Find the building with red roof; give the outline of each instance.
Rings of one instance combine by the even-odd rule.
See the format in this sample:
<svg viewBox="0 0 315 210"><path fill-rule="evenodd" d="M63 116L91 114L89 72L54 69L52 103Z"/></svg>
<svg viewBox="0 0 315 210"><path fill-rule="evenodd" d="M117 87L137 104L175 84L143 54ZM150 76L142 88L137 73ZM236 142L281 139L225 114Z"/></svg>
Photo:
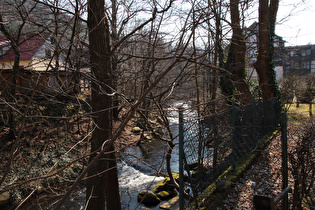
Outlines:
<svg viewBox="0 0 315 210"><path fill-rule="evenodd" d="M53 40L51 35L47 33L40 34L31 34L21 35L18 44L18 50L20 54L20 67L24 69L40 71L44 71L49 70L54 67L50 64L54 64L54 60L52 63L51 61L54 50L54 45ZM0 69L13 69L14 60L16 56L13 49L11 47L10 42L6 37L2 36L0 39Z"/></svg>
<svg viewBox="0 0 315 210"><path fill-rule="evenodd" d="M55 43L52 35L45 33L40 34L31 34L21 35L18 44L18 51L20 54L19 71L16 78L17 90L24 93L31 92L36 85L37 81L37 78L40 78L38 89L38 91L49 92L62 91L66 90L66 91L70 90L73 83L73 76L71 71L65 71L65 70L62 64L64 59L60 54L58 64L59 62L58 68L55 67L56 61L53 57ZM16 55L11 46L11 42L4 36L0 36L0 91L2 91L8 87L8 85L12 83L13 76L13 66ZM56 70L58 71L51 71Z"/></svg>

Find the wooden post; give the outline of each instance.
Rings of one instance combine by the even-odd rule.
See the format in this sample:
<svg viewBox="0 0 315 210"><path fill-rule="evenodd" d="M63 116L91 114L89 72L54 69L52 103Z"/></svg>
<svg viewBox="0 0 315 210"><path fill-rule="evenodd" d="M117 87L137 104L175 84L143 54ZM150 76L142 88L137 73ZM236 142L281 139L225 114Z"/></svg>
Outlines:
<svg viewBox="0 0 315 210"><path fill-rule="evenodd" d="M255 195L254 198L254 205L256 210L277 210L276 205L280 200L285 198L286 196L287 198L288 193L292 191L290 187L287 187L275 198L267 196Z"/></svg>

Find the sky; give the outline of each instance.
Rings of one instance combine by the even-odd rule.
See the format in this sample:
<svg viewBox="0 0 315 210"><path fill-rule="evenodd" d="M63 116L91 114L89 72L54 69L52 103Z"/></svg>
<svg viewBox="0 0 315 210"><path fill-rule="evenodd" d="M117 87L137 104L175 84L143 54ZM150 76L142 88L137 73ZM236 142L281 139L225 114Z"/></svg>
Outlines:
<svg viewBox="0 0 315 210"><path fill-rule="evenodd" d="M315 44L315 0L283 0L280 1L277 19L276 32L277 35L282 37L286 41L285 46L304 45L311 44Z"/></svg>

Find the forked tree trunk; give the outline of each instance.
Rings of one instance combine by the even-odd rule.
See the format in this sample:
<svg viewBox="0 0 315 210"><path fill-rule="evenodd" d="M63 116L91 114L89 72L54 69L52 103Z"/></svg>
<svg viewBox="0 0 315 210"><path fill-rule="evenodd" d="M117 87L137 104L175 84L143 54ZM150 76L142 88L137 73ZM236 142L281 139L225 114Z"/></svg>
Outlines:
<svg viewBox="0 0 315 210"><path fill-rule="evenodd" d="M272 62L273 58L273 39L274 35L275 27L276 16L278 8L279 0L270 0L270 4L268 0L259 0L259 29L258 50L258 54L257 61L254 65L259 76L259 84L262 92L262 96L263 100L267 100L273 97L277 97L278 95L275 79L274 67Z"/></svg>
<svg viewBox="0 0 315 210"><path fill-rule="evenodd" d="M109 87L111 86L112 72L109 26L105 14L105 6L103 0L90 0L88 3L88 19L89 39L90 61L92 74L94 75L94 79L92 82L92 100L91 104L94 113L93 117L96 127L93 133L91 141L91 152L94 152L100 149L105 141L111 137L112 131L112 119L113 121L112 106L113 100L111 96L107 95L112 92ZM103 155L88 173L88 179L86 183L87 188L86 199L87 209L95 210L98 209L105 209L105 202L107 209L113 209L117 210L121 209L119 190L118 177L114 144L109 145L105 145L106 150ZM95 155L92 155L89 161L92 161Z"/></svg>
<svg viewBox="0 0 315 210"><path fill-rule="evenodd" d="M230 0L231 14L231 21L233 34L232 37L232 41L229 54L228 63L228 69L232 74L232 79L234 84L237 89L241 94L240 99L242 104L248 104L252 102L252 96L247 84L245 80L245 59L246 47L244 38L242 30L240 26L239 7L239 0Z"/></svg>

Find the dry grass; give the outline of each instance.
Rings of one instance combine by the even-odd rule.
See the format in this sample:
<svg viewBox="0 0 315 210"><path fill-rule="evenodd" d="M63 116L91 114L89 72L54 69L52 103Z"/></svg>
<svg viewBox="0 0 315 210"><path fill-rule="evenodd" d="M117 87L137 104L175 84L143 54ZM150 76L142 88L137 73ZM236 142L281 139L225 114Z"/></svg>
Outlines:
<svg viewBox="0 0 315 210"><path fill-rule="evenodd" d="M296 106L296 103L294 103L289 105L287 104L286 106L288 119L289 123L293 124L294 125L299 125L304 122L310 120L310 109L309 104L299 104L299 107ZM313 118L314 118L315 110L315 104L313 104L312 107Z"/></svg>

